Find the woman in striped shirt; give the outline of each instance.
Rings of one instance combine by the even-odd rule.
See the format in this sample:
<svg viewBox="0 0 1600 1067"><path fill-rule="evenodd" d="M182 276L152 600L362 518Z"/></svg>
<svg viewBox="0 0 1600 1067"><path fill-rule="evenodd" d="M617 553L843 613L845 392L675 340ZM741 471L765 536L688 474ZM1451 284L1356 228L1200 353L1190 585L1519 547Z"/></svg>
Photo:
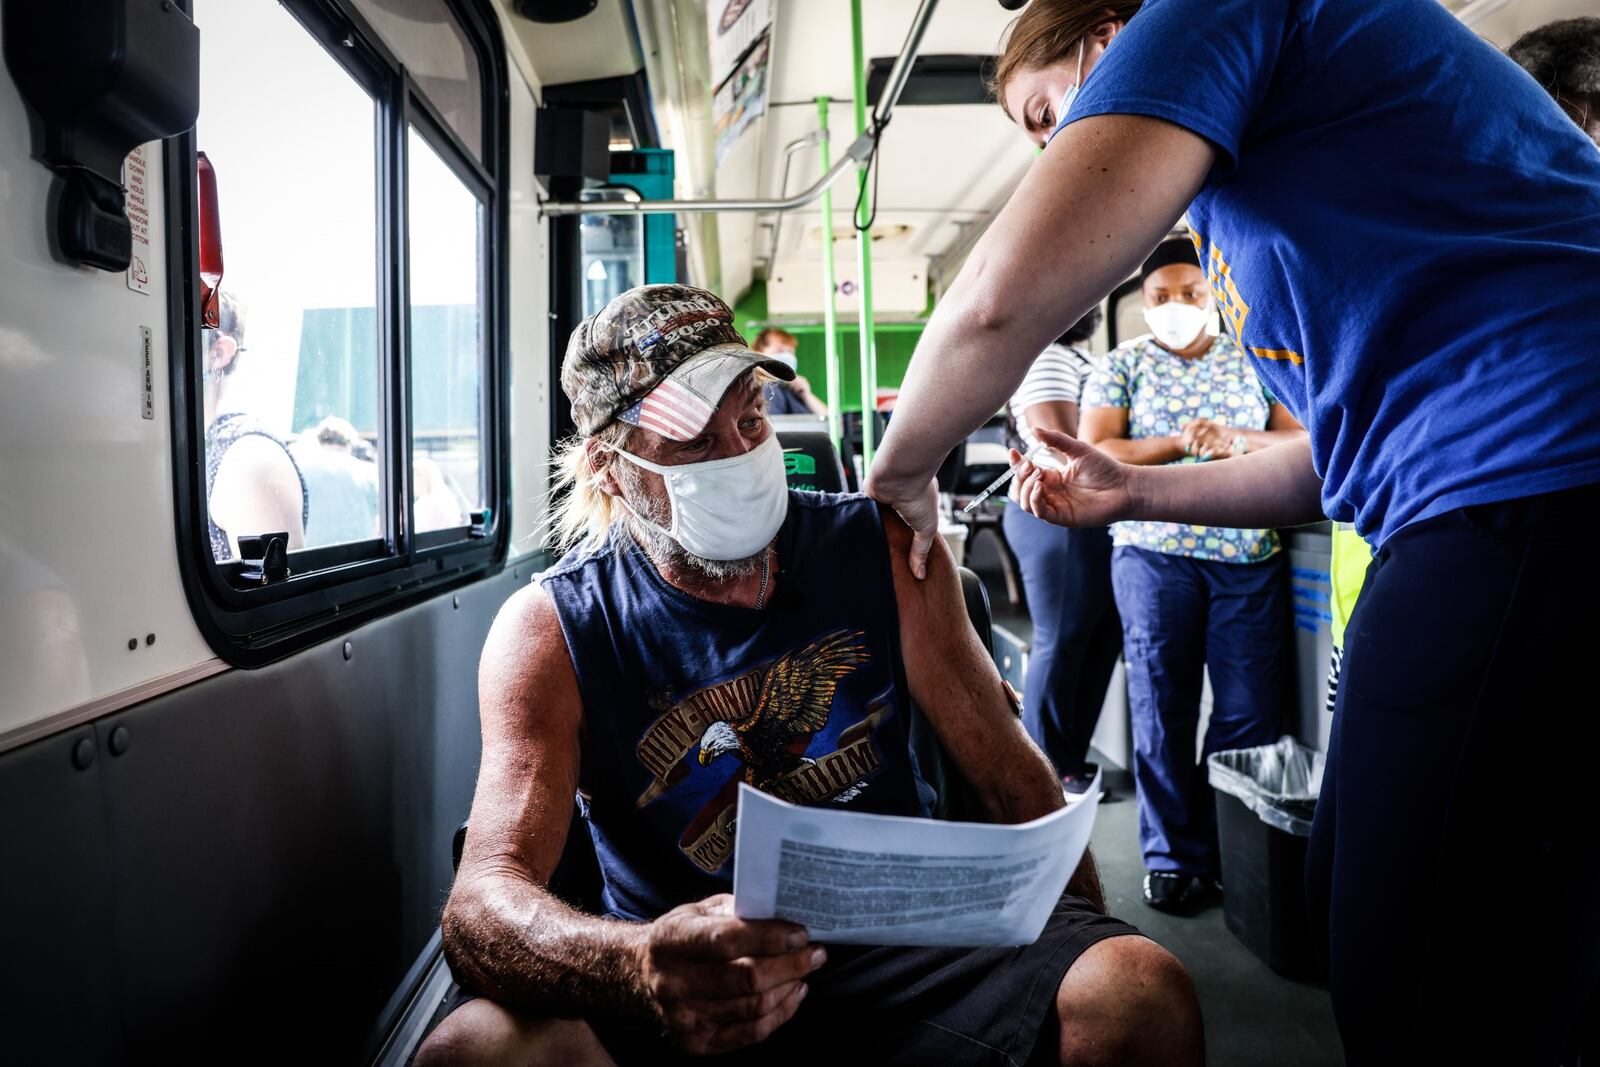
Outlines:
<svg viewBox="0 0 1600 1067"><path fill-rule="evenodd" d="M1089 787L1098 768L1087 760L1089 745L1122 644L1121 626L1111 587L1111 538L1106 528L1070 529L1044 521L1024 511L1012 497L1002 518L1005 536L1020 565L1034 632L1023 701L1025 726L1056 766L1067 792L1080 795ZM1091 369L1086 346L1101 321L1097 308L1038 356L1008 407L1015 448L1026 455L1037 443L1037 427L1076 435L1080 394Z"/></svg>

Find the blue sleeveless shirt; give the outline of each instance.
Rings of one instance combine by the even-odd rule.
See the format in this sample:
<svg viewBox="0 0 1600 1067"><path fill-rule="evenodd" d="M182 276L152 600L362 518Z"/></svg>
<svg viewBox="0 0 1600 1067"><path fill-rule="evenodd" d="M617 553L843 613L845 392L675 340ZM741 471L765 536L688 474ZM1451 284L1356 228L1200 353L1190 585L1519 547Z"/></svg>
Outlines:
<svg viewBox="0 0 1600 1067"><path fill-rule="evenodd" d="M932 792L919 778L908 744L909 694L900 653L898 613L887 544L876 503L864 497L791 491L788 514L777 540L778 582L764 611L702 601L671 586L619 525L599 551L575 550L537 579L554 602L577 674L583 705L581 799L604 879L603 903L609 915L644 922L678 905L731 889L737 786L743 781L791 802L885 814L927 816Z"/></svg>

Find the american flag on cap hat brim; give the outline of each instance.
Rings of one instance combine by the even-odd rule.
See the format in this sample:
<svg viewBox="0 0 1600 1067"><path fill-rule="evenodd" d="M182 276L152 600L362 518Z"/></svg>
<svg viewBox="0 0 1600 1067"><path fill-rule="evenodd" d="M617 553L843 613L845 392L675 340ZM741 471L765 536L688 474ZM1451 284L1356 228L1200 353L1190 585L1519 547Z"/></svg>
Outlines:
<svg viewBox="0 0 1600 1067"><path fill-rule="evenodd" d="M715 411L715 407L689 388L668 376L636 404L621 416L626 421L643 428L651 430L675 441L689 441L701 432Z"/></svg>

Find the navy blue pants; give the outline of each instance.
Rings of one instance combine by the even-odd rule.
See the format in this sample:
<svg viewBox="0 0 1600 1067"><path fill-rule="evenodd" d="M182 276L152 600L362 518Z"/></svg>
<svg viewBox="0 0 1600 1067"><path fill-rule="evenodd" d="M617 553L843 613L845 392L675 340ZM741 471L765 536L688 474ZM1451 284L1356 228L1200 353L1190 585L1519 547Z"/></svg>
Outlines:
<svg viewBox="0 0 1600 1067"><path fill-rule="evenodd" d="M1140 822L1140 843L1147 869L1215 878L1220 875L1213 792L1207 781L1204 757L1213 752L1269 744L1280 735L1289 687L1291 621L1286 568L1282 554L1257 564L1221 563L1121 546L1113 552L1113 584L1123 624ZM1207 733L1197 761L1196 742L1204 674L1209 669L1214 701Z"/></svg>
<svg viewBox="0 0 1600 1067"><path fill-rule="evenodd" d="M1578 490L1459 510L1404 527L1376 555L1348 629L1328 764L1314 823L1307 877L1313 922L1326 933L1334 1007L1350 1063L1573 1063L1580 1040L1597 1056L1597 1002L1600 998L1600 706L1592 671L1600 649L1600 573L1590 532L1600 509L1600 485Z"/></svg>
<svg viewBox="0 0 1600 1067"><path fill-rule="evenodd" d="M1067 529L1040 519L1010 504L1002 516L1004 534L1020 566L1034 632L1022 701L1025 728L1062 775L1082 773L1109 682L1122 649L1122 631L1111 586L1111 538L1104 528Z"/></svg>

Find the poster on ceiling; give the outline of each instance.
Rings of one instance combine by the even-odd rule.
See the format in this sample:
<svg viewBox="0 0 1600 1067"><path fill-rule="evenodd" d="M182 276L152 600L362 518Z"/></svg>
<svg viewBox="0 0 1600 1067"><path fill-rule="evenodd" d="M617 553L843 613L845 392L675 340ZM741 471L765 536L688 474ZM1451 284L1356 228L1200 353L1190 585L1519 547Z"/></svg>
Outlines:
<svg viewBox="0 0 1600 1067"><path fill-rule="evenodd" d="M755 42L734 70L716 92L713 102L713 114L715 134L715 159L719 166L745 129L766 112L768 92L771 34L765 32Z"/></svg>
<svg viewBox="0 0 1600 1067"><path fill-rule="evenodd" d="M773 19L773 0L711 0L706 5L711 64L711 84L720 90L761 36L770 29Z"/></svg>

